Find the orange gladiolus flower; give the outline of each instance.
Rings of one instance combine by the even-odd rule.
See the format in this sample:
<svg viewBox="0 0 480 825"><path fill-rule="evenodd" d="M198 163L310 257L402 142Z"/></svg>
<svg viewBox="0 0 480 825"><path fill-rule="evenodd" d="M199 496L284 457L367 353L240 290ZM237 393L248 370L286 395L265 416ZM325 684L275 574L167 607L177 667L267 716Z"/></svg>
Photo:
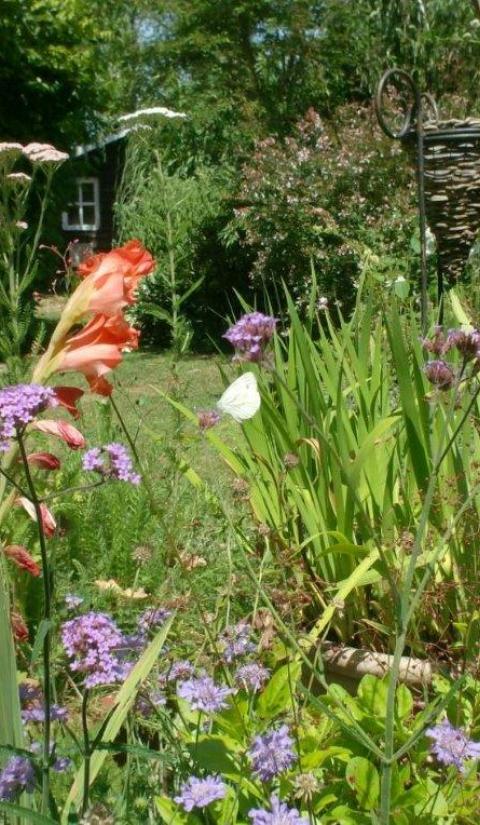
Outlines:
<svg viewBox="0 0 480 825"><path fill-rule="evenodd" d="M140 279L153 271L155 264L153 257L141 244L138 240L134 239L123 246L115 249L108 253L101 253L90 257L78 266L77 273L82 277L87 277L95 274L97 278L118 273L123 274L127 303L133 303L135 290Z"/></svg>
<svg viewBox="0 0 480 825"><path fill-rule="evenodd" d="M87 379L92 390L103 395L109 395L112 390L111 385L105 380L104 375L121 363L123 351L137 348L139 332L129 325L122 314L112 317L97 315L79 332L66 341L64 348L58 355L55 368L57 372L76 371L83 373Z"/></svg>
<svg viewBox="0 0 480 825"><path fill-rule="evenodd" d="M84 391L79 388L67 386L56 386L54 389L55 394L60 405L64 407L71 414L73 418L79 418L80 413L77 407L77 403L84 394Z"/></svg>

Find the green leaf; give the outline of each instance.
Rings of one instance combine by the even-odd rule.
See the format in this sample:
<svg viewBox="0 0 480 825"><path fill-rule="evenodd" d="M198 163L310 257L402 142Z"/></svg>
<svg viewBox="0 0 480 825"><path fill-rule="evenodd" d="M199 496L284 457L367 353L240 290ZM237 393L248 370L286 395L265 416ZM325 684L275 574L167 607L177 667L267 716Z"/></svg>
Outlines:
<svg viewBox="0 0 480 825"><path fill-rule="evenodd" d="M192 760L202 768L209 772L218 773L231 773L237 770L233 757L239 746L235 740L227 736L211 735L213 736L200 737L197 743L193 742L187 745Z"/></svg>
<svg viewBox="0 0 480 825"><path fill-rule="evenodd" d="M37 660L39 656L42 649L45 638L52 628L54 623L50 620L45 619L40 622L35 639L31 655L30 665L33 666Z"/></svg>
<svg viewBox="0 0 480 825"><path fill-rule="evenodd" d="M386 713L386 708L388 688L386 680L367 674L360 681L357 694L357 698L358 702L365 714L374 718L384 718Z"/></svg>
<svg viewBox="0 0 480 825"><path fill-rule="evenodd" d="M27 808L11 803L0 801L0 811L20 815L27 821L30 822L37 823L37 825L58 825L58 823L48 817L32 811Z"/></svg>
<svg viewBox="0 0 480 825"><path fill-rule="evenodd" d="M282 713L291 709L294 698L291 694L295 692L295 687L301 672L301 665L298 661L294 663L285 665L279 668L272 677L266 686L258 701L257 709L260 716L265 719L272 719Z"/></svg>
<svg viewBox="0 0 480 825"><path fill-rule="evenodd" d="M359 804L364 810L370 810L374 808L378 802L380 790L380 783L378 771L374 765L367 759L363 757L353 757L346 766L346 780L355 793Z"/></svg>

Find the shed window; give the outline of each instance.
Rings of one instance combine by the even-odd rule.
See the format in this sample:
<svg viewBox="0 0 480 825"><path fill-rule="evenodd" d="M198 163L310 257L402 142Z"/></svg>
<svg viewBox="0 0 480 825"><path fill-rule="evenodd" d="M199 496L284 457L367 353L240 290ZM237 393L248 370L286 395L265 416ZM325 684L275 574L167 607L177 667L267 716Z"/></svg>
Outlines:
<svg viewBox="0 0 480 825"><path fill-rule="evenodd" d="M62 213L62 229L69 230L94 231L99 229L100 223L99 183L98 178L80 178L76 180L77 186L77 191L76 200L68 206L68 210Z"/></svg>

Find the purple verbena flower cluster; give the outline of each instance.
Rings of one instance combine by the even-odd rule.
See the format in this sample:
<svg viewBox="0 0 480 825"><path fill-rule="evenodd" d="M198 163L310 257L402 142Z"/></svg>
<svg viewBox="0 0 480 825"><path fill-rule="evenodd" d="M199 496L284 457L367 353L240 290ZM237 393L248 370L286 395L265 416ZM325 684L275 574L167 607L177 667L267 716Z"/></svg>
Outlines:
<svg viewBox="0 0 480 825"><path fill-rule="evenodd" d="M138 619L138 626L140 630L145 633L152 629L159 627L164 624L167 619L171 616L171 611L165 608L160 607L158 608L152 607L144 611Z"/></svg>
<svg viewBox="0 0 480 825"><path fill-rule="evenodd" d="M251 820L252 825L308 825L308 820L301 816L297 810L288 808L286 804L280 801L277 796L272 795L270 800L271 808L271 812L264 809L252 809L248 815Z"/></svg>
<svg viewBox="0 0 480 825"><path fill-rule="evenodd" d="M448 765L454 765L462 772L466 769L464 764L467 759L480 758L480 743L471 741L461 729L455 727L446 719L439 724L426 730L426 736L433 739L432 751L439 762Z"/></svg>
<svg viewBox="0 0 480 825"><path fill-rule="evenodd" d="M252 652L255 650L255 645L250 641L251 631L251 627L245 622L241 622L236 625L227 627L220 636L220 642L223 649L222 654L223 658L227 663L231 663L234 659Z"/></svg>
<svg viewBox="0 0 480 825"><path fill-rule="evenodd" d="M97 472L106 478L128 482L135 485L139 484L141 480L140 474L134 472L132 460L125 446L118 443L112 443L101 447L95 447L87 451L83 456L82 465L84 470Z"/></svg>
<svg viewBox="0 0 480 825"><path fill-rule="evenodd" d="M21 792L26 791L30 793L35 789L35 776L34 769L30 760L22 756L12 756L0 772L0 800L7 801L13 801Z"/></svg>
<svg viewBox="0 0 480 825"><path fill-rule="evenodd" d="M235 680L240 687L247 691L251 691L256 692L260 690L268 679L270 675L270 671L262 665L252 662L239 667L235 674Z"/></svg>
<svg viewBox="0 0 480 825"><path fill-rule="evenodd" d="M214 713L227 707L226 698L235 692L233 689L216 684L210 676L205 674L195 678L188 679L180 683L177 688L177 695L189 702L192 710L198 710L207 713Z"/></svg>
<svg viewBox="0 0 480 825"><path fill-rule="evenodd" d="M34 420L37 415L49 407L54 407L58 405L58 401L52 388L34 384L21 384L6 387L0 390L0 450L7 451L11 439L29 423Z"/></svg>
<svg viewBox="0 0 480 825"><path fill-rule="evenodd" d="M248 752L254 771L261 780L265 782L270 780L289 768L297 758L293 750L293 740L289 733L288 725L283 725L277 730L272 730L263 735L255 736Z"/></svg>
<svg viewBox="0 0 480 825"><path fill-rule="evenodd" d="M211 775L204 778L190 777L182 786L180 790L180 794L174 798L175 802L183 807L185 811L190 812L195 808L204 808L213 802L224 798L227 790L225 784L216 776Z"/></svg>
<svg viewBox="0 0 480 825"><path fill-rule="evenodd" d="M72 659L71 670L85 674L85 687L89 688L123 681L132 666L127 662L122 662L118 656L118 651L125 643L124 637L113 620L105 614L94 612L90 612L63 623L62 631L62 639L67 655Z"/></svg>
<svg viewBox="0 0 480 825"><path fill-rule="evenodd" d="M244 315L223 335L233 346L239 355L240 359L245 361L256 362L261 361L265 347L272 337L275 331L277 319L259 312L252 312Z"/></svg>

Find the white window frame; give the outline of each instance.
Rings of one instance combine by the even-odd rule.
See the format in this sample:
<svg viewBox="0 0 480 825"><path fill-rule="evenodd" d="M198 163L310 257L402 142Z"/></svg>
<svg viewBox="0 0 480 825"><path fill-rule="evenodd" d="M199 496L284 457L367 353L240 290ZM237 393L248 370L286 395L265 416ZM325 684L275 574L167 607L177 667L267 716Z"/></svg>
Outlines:
<svg viewBox="0 0 480 825"><path fill-rule="evenodd" d="M68 211L62 212L62 229L69 231L95 231L99 229L100 225L100 209L99 186L99 179L95 177L84 177L76 179L77 189L77 199L70 205L77 207L80 218L80 223L69 223ZM93 191L94 201L83 201L82 184L87 183L93 184ZM83 220L83 206L93 206L95 219L94 223L85 223Z"/></svg>

